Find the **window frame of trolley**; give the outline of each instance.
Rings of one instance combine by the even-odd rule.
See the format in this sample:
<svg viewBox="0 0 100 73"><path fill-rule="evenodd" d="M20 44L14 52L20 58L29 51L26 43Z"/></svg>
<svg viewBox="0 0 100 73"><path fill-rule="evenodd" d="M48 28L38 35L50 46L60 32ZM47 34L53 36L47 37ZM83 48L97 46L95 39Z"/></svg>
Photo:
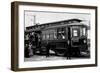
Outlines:
<svg viewBox="0 0 100 73"><path fill-rule="evenodd" d="M95 6L89 6L79 5L75 5L61 4L56 4L42 3L36 3L28 2L24 2L14 1L16 2L12 2L11 5L11 70L16 71L20 71L35 70L39 70L54 69L65 68L69 68L84 67L88 67L97 66L97 7ZM67 8L65 7L71 8L75 8L90 9L94 9L95 11L95 45L96 43L95 48L95 64L91 64L77 65L70 65L66 66L68 65L61 66L57 66L43 67L29 68L19 68L19 64L18 60L19 60L18 56L19 52L18 53L19 48L18 50L18 45L19 37L18 39L19 33L18 35L19 32L18 31L19 27L18 22L19 22L18 19L19 16L18 15L19 8L17 7L20 5L26 5L27 6L28 5L35 6L33 5L37 6L41 6L54 7L58 7ZM75 28L76 31L77 29L77 33L79 29ZM85 35L87 35L86 32ZM75 37L76 39L76 36Z"/></svg>

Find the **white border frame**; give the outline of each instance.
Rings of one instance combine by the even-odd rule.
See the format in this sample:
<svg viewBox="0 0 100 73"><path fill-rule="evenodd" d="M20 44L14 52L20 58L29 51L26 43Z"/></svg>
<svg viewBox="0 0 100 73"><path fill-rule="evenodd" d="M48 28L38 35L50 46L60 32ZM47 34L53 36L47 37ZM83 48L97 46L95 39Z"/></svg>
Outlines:
<svg viewBox="0 0 100 73"><path fill-rule="evenodd" d="M19 66L18 64L19 68L28 68L32 67L30 68L41 67L45 67L56 66L60 66L67 65L65 66L69 65L68 66L74 65L78 65L91 64L95 64L95 45L96 47L95 40L95 30L96 32L95 27L95 15L96 17L95 13L96 14L94 9L76 8L69 8L65 7L67 8L53 7L38 6L31 6L23 5L19 5L19 10L18 14L19 12L19 16L18 20L19 18L19 24L18 22L19 26L19 31L18 31L19 33L19 37L18 35L19 39L19 43L18 41L19 48L18 46L19 51L17 52L19 52L18 57L19 59L18 60ZM91 25L90 24L91 28L91 32L93 32L89 34L91 34L91 49L90 47L91 51L91 58L89 59L73 60L66 60L52 61L54 62L50 61L44 61L40 62L42 61L38 62L40 61L36 62L37 61L29 62L24 62L24 10L30 10L45 11L57 11L55 12L59 11L58 12L62 11L67 12L67 11L71 12L82 13L90 13L91 15L91 23L90 21Z"/></svg>

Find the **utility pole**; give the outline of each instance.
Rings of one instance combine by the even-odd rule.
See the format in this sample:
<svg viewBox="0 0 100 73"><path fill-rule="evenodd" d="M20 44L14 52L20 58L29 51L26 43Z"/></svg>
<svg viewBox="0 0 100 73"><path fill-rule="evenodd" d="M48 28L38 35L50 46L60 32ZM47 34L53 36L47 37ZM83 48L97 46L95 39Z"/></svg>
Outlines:
<svg viewBox="0 0 100 73"><path fill-rule="evenodd" d="M36 17L37 16L33 15L34 19L34 21L33 21L36 26Z"/></svg>

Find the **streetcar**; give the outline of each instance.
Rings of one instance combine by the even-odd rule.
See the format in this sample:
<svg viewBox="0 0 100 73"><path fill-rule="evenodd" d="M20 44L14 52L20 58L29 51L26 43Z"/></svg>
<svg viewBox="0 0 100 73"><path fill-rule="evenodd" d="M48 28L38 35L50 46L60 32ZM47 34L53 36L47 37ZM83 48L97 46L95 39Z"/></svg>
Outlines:
<svg viewBox="0 0 100 73"><path fill-rule="evenodd" d="M34 30L30 30L31 33L34 33L35 37L34 35L34 38L30 38L32 39L30 40L35 39L33 43L32 41L32 45L35 50L34 49L34 53L38 53L36 52L43 54L45 54L47 49L47 47L46 47L48 43L50 45L49 49L55 53L55 55L64 56L65 52L69 46L70 45L71 47L73 56L80 56L81 54L81 52L87 52L89 47L88 41L89 39L87 38L88 34L89 26L85 25L87 24L82 23L82 21L77 19L71 19L73 20L62 21L51 23L49 23L44 26L43 24L38 27L36 26ZM40 29L36 29L36 27L38 28Z"/></svg>

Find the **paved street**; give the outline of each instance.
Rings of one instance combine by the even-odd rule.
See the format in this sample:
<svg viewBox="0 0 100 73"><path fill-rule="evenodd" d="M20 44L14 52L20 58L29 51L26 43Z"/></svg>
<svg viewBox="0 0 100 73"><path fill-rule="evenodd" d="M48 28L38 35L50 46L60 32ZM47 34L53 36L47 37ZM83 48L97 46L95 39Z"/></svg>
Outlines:
<svg viewBox="0 0 100 73"><path fill-rule="evenodd" d="M28 61L47 61L50 60L48 61L53 60L69 60L65 57L57 56L52 55L48 57L47 57L43 55L42 56L38 55L34 55L34 56L29 57L31 58L26 58L23 60L27 62ZM90 57L87 56L83 56L85 57L71 57L70 61L71 60L76 59L85 59Z"/></svg>
<svg viewBox="0 0 100 73"><path fill-rule="evenodd" d="M25 61L38 61L51 60L65 60L67 58L63 57L53 56L45 57L47 56L41 56L35 55L29 58L25 58Z"/></svg>

